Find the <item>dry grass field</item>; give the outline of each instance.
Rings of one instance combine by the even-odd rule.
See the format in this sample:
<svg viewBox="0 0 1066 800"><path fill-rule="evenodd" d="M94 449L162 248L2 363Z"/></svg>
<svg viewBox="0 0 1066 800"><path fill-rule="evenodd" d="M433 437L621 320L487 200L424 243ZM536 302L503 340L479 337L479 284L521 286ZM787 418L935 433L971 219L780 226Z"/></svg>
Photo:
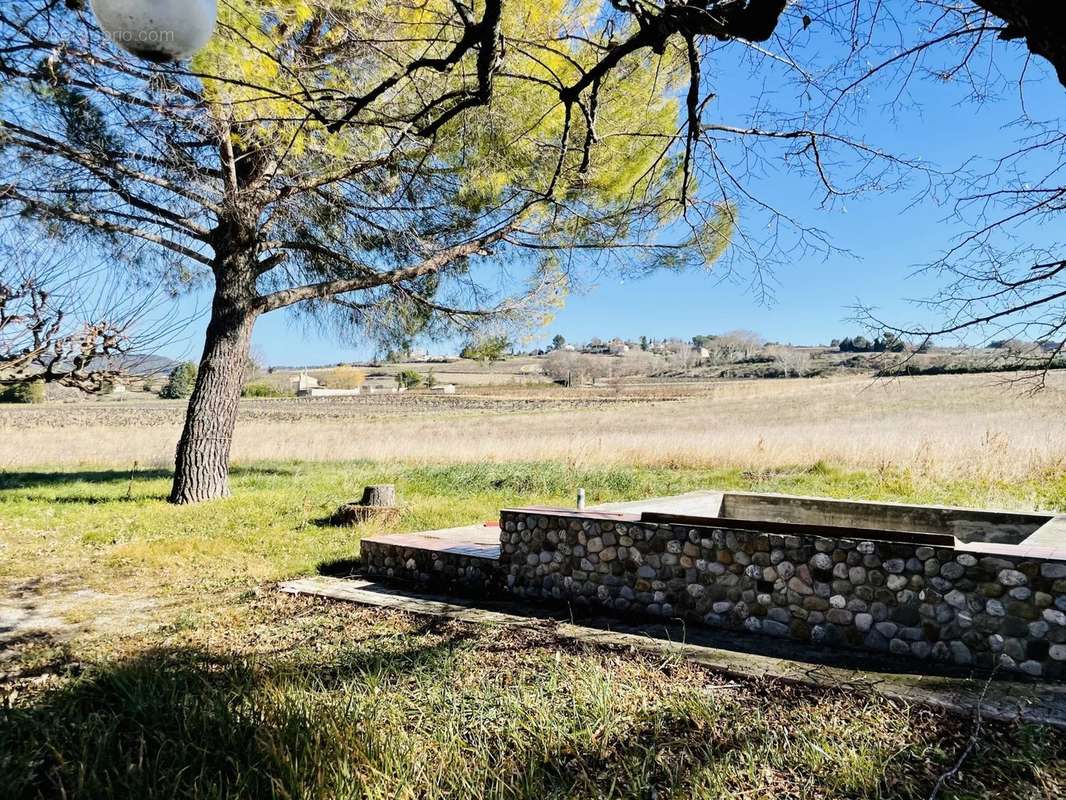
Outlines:
<svg viewBox="0 0 1066 800"><path fill-rule="evenodd" d="M876 381L866 378L742 381L588 390L520 387L473 390L447 397L415 393L336 400L246 400L232 451L237 462L286 459L329 461L354 459L416 463L561 461L573 465L683 466L767 470L819 462L860 469L900 469L943 479L1021 480L1059 472L1066 462L1066 372L1051 373L1046 390L1032 396L992 375L942 376ZM124 403L2 408L0 412L0 469L38 465L169 466L184 411L180 403Z"/></svg>

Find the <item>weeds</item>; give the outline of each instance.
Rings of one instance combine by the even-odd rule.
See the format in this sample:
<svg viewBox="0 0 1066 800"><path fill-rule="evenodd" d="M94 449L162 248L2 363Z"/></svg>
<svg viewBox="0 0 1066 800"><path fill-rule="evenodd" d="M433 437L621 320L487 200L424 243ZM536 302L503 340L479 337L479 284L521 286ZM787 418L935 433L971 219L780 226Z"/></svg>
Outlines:
<svg viewBox="0 0 1066 800"><path fill-rule="evenodd" d="M80 675L0 713L0 767L10 796L116 797L451 798L689 798L847 798L922 797L967 738L964 725L940 712L834 691L807 691L756 681L727 683L699 667L588 647L559 648L549 636L438 623L290 600L303 613L271 634L294 646L266 656L236 648L223 656L203 641L155 649L93 665ZM1064 787L1063 741L1031 730L994 727L954 787L959 798ZM1015 734L1023 735L1026 759L1005 759ZM247 633L258 632L272 609L261 604ZM313 645L305 642L308 631L320 633Z"/></svg>

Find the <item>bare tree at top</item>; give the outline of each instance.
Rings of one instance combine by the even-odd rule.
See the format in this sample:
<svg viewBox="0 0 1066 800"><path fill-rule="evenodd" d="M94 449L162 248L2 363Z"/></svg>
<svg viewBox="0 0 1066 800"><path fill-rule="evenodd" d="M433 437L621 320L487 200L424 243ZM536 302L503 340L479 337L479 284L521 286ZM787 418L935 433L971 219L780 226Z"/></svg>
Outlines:
<svg viewBox="0 0 1066 800"><path fill-rule="evenodd" d="M37 381L93 392L137 372L142 358L164 345L172 343L188 320L176 315L161 292L134 289L112 265L87 258L87 253L58 248L46 252L19 225L5 229L0 237L0 388Z"/></svg>

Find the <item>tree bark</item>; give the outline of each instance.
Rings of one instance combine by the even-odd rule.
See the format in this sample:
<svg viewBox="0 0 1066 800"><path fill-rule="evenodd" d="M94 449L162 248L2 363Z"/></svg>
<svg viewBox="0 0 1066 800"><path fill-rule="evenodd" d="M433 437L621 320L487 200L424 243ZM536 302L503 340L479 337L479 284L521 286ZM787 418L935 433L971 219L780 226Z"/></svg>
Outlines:
<svg viewBox="0 0 1066 800"><path fill-rule="evenodd" d="M195 386L189 402L184 429L177 447L175 472L170 501L176 504L194 503L229 496L229 457L249 357L252 329L259 312L254 302L254 277L249 284L247 268L236 268L231 264L216 270L216 291Z"/></svg>

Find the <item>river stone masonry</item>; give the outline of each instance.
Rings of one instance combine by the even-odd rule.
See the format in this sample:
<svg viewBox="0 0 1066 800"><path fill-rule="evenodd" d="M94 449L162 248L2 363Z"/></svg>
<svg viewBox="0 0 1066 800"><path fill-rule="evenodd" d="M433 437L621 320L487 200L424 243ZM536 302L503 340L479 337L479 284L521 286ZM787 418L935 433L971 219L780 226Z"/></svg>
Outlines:
<svg viewBox="0 0 1066 800"><path fill-rule="evenodd" d="M363 538L361 562L367 574L457 593L557 601L606 609L618 615L679 619L783 640L888 653L921 661L992 667L1045 679L1066 679L1066 515L911 505L769 494L705 490L669 497L614 503L584 510L538 507L502 510L500 522L408 534L385 534Z"/></svg>
<svg viewBox="0 0 1066 800"><path fill-rule="evenodd" d="M361 560L364 571L368 576L387 579L397 579L467 595L494 595L503 593L503 577L500 567L499 529L495 526L476 525L412 535L386 535L365 538L361 544Z"/></svg>
<svg viewBox="0 0 1066 800"><path fill-rule="evenodd" d="M1066 677L1066 559L1049 559L1036 549L975 542L948 548L908 542L866 540L838 535L791 535L730 528L726 519L710 526L642 521L631 516L544 509L511 509L501 512L500 569L510 594L531 599L543 598L606 608L615 612L674 618L797 641L865 649L960 665L998 666L1032 676L1059 679Z"/></svg>

